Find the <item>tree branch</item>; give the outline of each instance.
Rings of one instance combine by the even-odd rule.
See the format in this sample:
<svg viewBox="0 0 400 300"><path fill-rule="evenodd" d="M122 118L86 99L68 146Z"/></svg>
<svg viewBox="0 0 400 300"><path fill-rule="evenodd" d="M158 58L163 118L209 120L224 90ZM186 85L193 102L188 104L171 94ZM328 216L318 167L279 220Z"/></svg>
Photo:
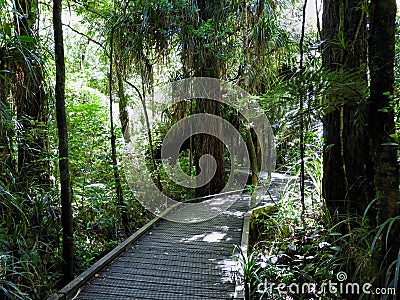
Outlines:
<svg viewBox="0 0 400 300"><path fill-rule="evenodd" d="M70 24L67 24L63 23L62 25L68 28L74 32L88 39L89 41L94 43L101 47L106 53L107 56L110 56L107 54L106 47L104 45L97 41L92 38L84 33L81 32L72 27Z"/></svg>

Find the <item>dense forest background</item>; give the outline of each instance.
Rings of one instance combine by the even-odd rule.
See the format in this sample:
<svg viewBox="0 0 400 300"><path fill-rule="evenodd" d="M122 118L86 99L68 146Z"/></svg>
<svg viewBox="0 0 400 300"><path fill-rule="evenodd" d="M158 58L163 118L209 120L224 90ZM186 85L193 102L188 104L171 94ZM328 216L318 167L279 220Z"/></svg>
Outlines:
<svg viewBox="0 0 400 300"><path fill-rule="evenodd" d="M164 83L191 77L211 77L228 81L254 95L271 123L277 151L277 171L292 175L280 202L273 207L257 211L252 218L252 248L248 257L242 259L250 294L256 298L255 286L266 279L287 282L327 282L343 270L356 282L369 282L381 287L398 289L400 271L399 184L400 82L398 26L395 0L338 0L304 1L243 0L237 1L192 0L74 1L0 0L0 299L44 299L88 267L152 217L136 199L126 180L122 158L124 146L130 139L125 133L137 110L151 116L158 104L153 97L154 89ZM220 192L226 181L225 166L230 164L220 140L204 135L193 136L182 148L179 163L188 175L196 175L199 157L206 153L212 154L218 163L217 174L207 186L188 190L169 180L158 159L162 140L173 124L196 112L205 112L225 117L242 135L250 155L252 174L247 186L249 193L257 186L261 151L253 129L231 108L213 101L194 99L179 104L164 112L161 120L148 129L144 156L158 188L173 199L182 200ZM376 299L363 294L364 299Z"/></svg>

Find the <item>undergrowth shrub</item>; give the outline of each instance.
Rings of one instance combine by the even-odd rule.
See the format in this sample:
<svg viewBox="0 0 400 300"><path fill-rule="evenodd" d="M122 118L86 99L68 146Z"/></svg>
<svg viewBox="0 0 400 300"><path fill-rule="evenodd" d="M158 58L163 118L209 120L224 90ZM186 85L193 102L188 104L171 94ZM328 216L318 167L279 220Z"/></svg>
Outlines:
<svg viewBox="0 0 400 300"><path fill-rule="evenodd" d="M393 292L398 289L400 262L400 251L397 260L392 262L388 269L383 269L381 263L387 250L385 244L390 236L390 232L399 222L400 216L388 220L377 226L373 226L367 211L362 216L342 215L329 211L321 198L321 172L322 160L308 155L306 159L307 182L306 187L306 211L302 212L302 206L299 199L298 167L290 168L291 173L277 203L254 210L251 217L250 230L251 242L248 257L240 259L245 274L244 278L248 287L248 299L377 299L377 295L363 293L362 286L371 284L371 288L385 288L388 295L382 295L380 299L394 299ZM353 287L345 285L357 283L360 288L359 293L351 294L345 290L352 291ZM328 289L332 283L339 287L336 291ZM379 278L382 274L386 282L379 282ZM372 201L367 210L373 205Z"/></svg>

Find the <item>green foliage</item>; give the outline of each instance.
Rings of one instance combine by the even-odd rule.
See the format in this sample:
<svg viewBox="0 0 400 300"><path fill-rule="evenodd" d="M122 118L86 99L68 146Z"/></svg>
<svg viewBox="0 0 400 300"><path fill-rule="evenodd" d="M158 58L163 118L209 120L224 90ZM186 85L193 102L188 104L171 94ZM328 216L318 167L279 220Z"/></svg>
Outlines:
<svg viewBox="0 0 400 300"><path fill-rule="evenodd" d="M252 246L249 258L251 258L253 274L248 275L252 299L284 299L282 294L275 290L265 289L266 294L257 292L257 286L266 282L274 284L285 283L287 287L294 282L300 286L304 283L317 283L319 287L330 280L338 283L336 276L340 271L347 273L349 277L347 281L361 284L370 283L374 286L378 285L376 274L385 274L386 281L383 287L392 288L398 285L400 257L391 263L386 270L378 257L387 251L388 240L391 236L391 232L399 223L399 216L387 220L376 227L372 227L368 215L368 211L373 206L374 200L368 206L363 216L341 216L331 213L320 199L321 173L322 161L316 156L310 156L311 152L306 159L306 194L307 212L302 217L298 186L296 182L299 172L296 166L290 169L296 176L289 180L277 204L260 208L253 211L250 225ZM308 299L312 297L321 297L325 299L342 299L343 295L335 294L309 295L289 295L295 299ZM367 295L360 294L360 300Z"/></svg>
<svg viewBox="0 0 400 300"><path fill-rule="evenodd" d="M53 102L49 101L48 125L43 121L32 119L25 120L31 129L25 130L16 115L15 105L9 106L15 99L11 89L15 87L13 79L12 65L17 63L27 70L29 77L29 83L41 80L41 76L45 74L48 84L54 70L50 67L41 74L36 72L38 68L52 62L49 56L44 55L47 50L40 48L46 41L39 36L35 35L36 48L32 48L33 36L14 36L11 10L0 11L0 192L0 299L46 299L55 288L60 278L61 244L60 208L58 189L58 173L56 124L53 114ZM102 93L107 91L103 80L108 77L102 60L104 56L95 54L97 49L82 39L78 42L78 35L69 33L67 41L67 99L69 127L70 160L72 176L75 241L76 273L81 272L118 243L123 237L120 230L119 208L115 201L113 174L110 166L109 123L109 113L105 97ZM41 153L40 162L44 160L49 163L49 170L52 180L50 187L39 186L34 179L26 187L18 186L18 172L16 164L18 158L17 147L22 145L16 134L22 137L26 143L34 142L39 135L47 136L50 147ZM131 200L126 203L132 228L139 228L147 218L147 214L137 201ZM127 186L124 181L124 191L128 199L133 199ZM82 47L76 47L77 41ZM27 147L29 151L38 151Z"/></svg>
<svg viewBox="0 0 400 300"><path fill-rule="evenodd" d="M26 198L18 193L9 190L0 182L0 208L1 212L0 235L0 296L5 295L10 299L42 299L47 297L48 292L59 277L57 268L58 254L59 226L58 222L59 208L57 204L57 195L44 191L38 187L32 186ZM12 188L12 183L7 185Z"/></svg>
<svg viewBox="0 0 400 300"><path fill-rule="evenodd" d="M89 87L77 76L77 82L71 81L67 89L66 99L67 103L68 124L70 155L70 164L73 194L73 211L74 217L77 272L83 271L108 251L112 249L123 237L121 230L120 209L115 200L114 177L111 161L109 118L107 104L108 98L99 91ZM146 216L140 216L143 210L137 201L128 201L127 209L133 229L141 225ZM122 147L121 142L122 136L121 131L117 127L118 147ZM130 191L124 182L124 191L129 200Z"/></svg>
<svg viewBox="0 0 400 300"><path fill-rule="evenodd" d="M300 166L296 164L300 159L300 119L302 116L304 123L304 142L308 152L319 151L322 149L321 141L322 137L322 126L321 121L324 115L340 107L354 102L354 99L360 99L356 105L357 109L351 125L357 128L357 133L362 133L365 129L365 123L362 99L367 99L366 88L359 79L359 74L355 72L336 71L320 69L315 69L292 73L279 77L274 87L260 97L260 102L266 113L273 129L276 141L277 153L277 167ZM302 98L304 102L304 109L300 112L299 103ZM333 94L336 95L335 100L328 96Z"/></svg>
<svg viewBox="0 0 400 300"><path fill-rule="evenodd" d="M300 171L299 134L299 118L305 119L306 173L306 214L301 219L298 184L294 179L288 184L277 206L253 212L252 228L260 237L249 257L244 257L239 248L239 258L244 266L245 278L254 293L254 287L265 279L285 282L328 281L339 270L356 270L354 275L360 282L368 280L366 275L378 270L373 254L382 249L381 241L387 238L398 218L391 219L371 230L368 217L340 219L321 204L322 148L321 116L367 96L368 92L358 79L360 74L319 69L318 36L311 32L305 37L307 71L297 72L299 34L287 14L299 14L295 1L206 1L207 19L197 5L201 2L183 0L175 1L158 0L142 1L83 1L70 3L68 24L64 28L66 35L66 51L68 124L74 212L76 272L82 271L122 240L119 208L115 200L113 170L110 163L110 143L107 81L110 43L114 43L115 74L120 73L124 78L137 82L147 97L156 83L192 75L193 70L181 68L197 54L206 62L211 56L223 65L223 78L242 86L257 95L273 127L277 142L279 168L298 178ZM59 278L60 234L56 126L53 114L49 114L49 123L27 119L32 128L28 131L22 131L21 121L14 116L16 108L7 102L13 100L12 63L25 68L31 82L41 82L41 77L46 75L46 83L51 84L52 67L38 74L39 67L52 64L51 51L44 46L52 44L43 33L51 23L46 10L42 15L39 34L15 35L13 2L9 0L0 0L0 38L0 298L23 299L45 299ZM34 182L22 190L17 185L19 175L15 167L18 154L16 150L21 144L16 135L23 137L27 144L40 135L49 138L49 147L40 159L48 161L53 182L51 187L45 190ZM400 85L400 54L396 51L396 94L387 96L391 99L390 107L381 108L381 112L390 112L393 107L396 117L396 132L391 132L392 146L398 147L400 132L400 109L398 93ZM123 180L126 208L133 228L139 227L148 218L144 209L133 197L127 185ZM161 166L160 173L165 194L180 200L191 198L194 193L170 182ZM174 112L165 112L165 118L153 130L155 152L173 121ZM195 175L186 150L181 152L178 162L186 174ZM394 286L398 283L400 264L400 258L387 271L393 275L387 285ZM365 126L362 109L357 109L352 125L361 132ZM235 113L222 108L224 116L240 130L241 126L239 118L232 117ZM119 150L122 146L120 131L117 127ZM338 42L346 49L347 43L339 36ZM302 99L306 106L301 112L298 103ZM342 229L352 227L352 231L344 233ZM137 97L130 97L129 102L137 101ZM364 103L353 103L361 108ZM250 193L254 187L246 186Z"/></svg>
<svg viewBox="0 0 400 300"><path fill-rule="evenodd" d="M307 198L307 210L309 214L302 218L300 204L294 182L290 182L282 195L282 200L275 206L269 206L257 210L253 213L251 224L252 230L258 232L258 241L253 247L252 254L256 259L257 272L253 275L258 280L252 284L252 296L256 299L269 299L273 297L283 297L274 290L268 290L269 295L257 293L257 284L268 282L277 285L282 282L288 286L293 283L301 285L305 283L315 283L322 284L334 279L334 274L341 270L343 264L340 255L342 248L336 245L335 240L336 234L325 227L322 222L322 214L315 213L311 214L311 211L320 211L321 204ZM297 295L290 295L296 299L304 299Z"/></svg>
<svg viewBox="0 0 400 300"><path fill-rule="evenodd" d="M306 174L306 213L302 215L299 186L296 179L300 176L299 160L288 168L291 175L288 179L286 186L280 195L280 201L275 204L259 208L253 211L250 224L252 247L250 254L253 258L254 272L250 277L257 279L251 281L250 288L252 299L267 299L283 297L275 290L265 289L265 295L257 291L259 285L267 282L276 286L281 282L288 286L293 283L301 285L305 283L315 283L322 284L334 279L334 275L339 271L344 264L341 255L342 248L336 242L337 234L324 225L325 216L322 209L321 196L322 161L320 155L321 145L318 136L310 133L307 139L307 156L305 160ZM297 299L304 299L297 295L289 295Z"/></svg>
<svg viewBox="0 0 400 300"><path fill-rule="evenodd" d="M235 246L232 252L232 256L234 260L238 262L242 269L244 285L245 285L245 294L248 295L251 288L255 286L260 280L258 274L261 268L257 263L257 259L254 252L247 255L243 252L242 248L238 246Z"/></svg>

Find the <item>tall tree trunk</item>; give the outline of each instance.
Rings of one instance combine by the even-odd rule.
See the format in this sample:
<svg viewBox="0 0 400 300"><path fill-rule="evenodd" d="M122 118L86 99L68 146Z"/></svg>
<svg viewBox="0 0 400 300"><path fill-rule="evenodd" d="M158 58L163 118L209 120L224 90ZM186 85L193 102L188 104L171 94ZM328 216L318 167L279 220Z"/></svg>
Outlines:
<svg viewBox="0 0 400 300"><path fill-rule="evenodd" d="M252 176L251 174L252 181L252 185L257 187L258 181L259 165L258 160L259 162L259 157L257 154L257 149L254 144L251 132L251 129L248 127L246 127L245 130L246 137L245 138L246 144L248 148L250 161Z"/></svg>
<svg viewBox="0 0 400 300"><path fill-rule="evenodd" d="M223 143L215 137L207 134L197 134L194 139L194 158L196 166L197 175L202 174L207 177L208 170L212 167L206 163L203 167L207 170L202 170L199 174L200 168L199 164L200 158L204 155L210 155L216 160L216 170L212 179L207 182L204 177L200 175L199 178L199 183L208 182L202 186L198 186L195 191L196 197L200 197L219 193L225 185L225 171L224 150ZM217 101L206 99L196 99L196 113L206 113L218 116L221 116L220 105ZM212 128L217 136L219 131L223 130L221 126Z"/></svg>
<svg viewBox="0 0 400 300"><path fill-rule="evenodd" d="M248 30L250 25L249 22L249 18L248 5L246 0L243 0L242 3L242 35L243 75L239 83L243 89L247 91L249 87L249 68L251 68L251 63L248 62L251 61L251 57L249 60L249 34ZM245 138L246 144L248 148L250 160L251 172L251 181L253 186L257 186L258 182L259 171L261 167L261 153L257 150L261 149L259 143L257 143L257 138L254 140L249 126L245 126Z"/></svg>
<svg viewBox="0 0 400 300"><path fill-rule="evenodd" d="M56 84L55 88L56 104L56 111L59 145L59 164L60 174L61 194L62 216L63 240L62 261L62 271L63 275L62 282L65 284L73 279L73 221L71 203L71 187L68 154L68 140L67 123L65 107L65 66L62 23L61 19L62 11L62 0L53 0L53 22L55 46L56 74Z"/></svg>
<svg viewBox="0 0 400 300"><path fill-rule="evenodd" d="M18 180L21 190L25 190L34 183L41 185L46 188L50 186L49 167L48 160L44 159L48 147L47 134L47 126L48 112L47 99L44 87L44 82L42 64L36 43L37 35L36 31L38 3L36 0L15 0L14 4L16 8L15 23L16 32L24 48L20 49L23 55L19 54L18 59L14 64L15 80L14 95L16 99L17 118L22 128L22 133L19 138L18 147ZM34 59L30 52L34 53L40 59Z"/></svg>
<svg viewBox="0 0 400 300"><path fill-rule="evenodd" d="M353 91L350 87L341 95L330 95L328 103L334 103L329 108L329 112L323 117L325 146L324 155L323 193L329 207L338 210L343 213L351 212L356 213L362 213L366 207L369 190L366 172L369 166L368 157L368 146L364 121L365 117L365 100L359 91ZM362 5L365 5L364 1L356 0L324 0L323 11L323 21L322 38L324 45L322 56L323 67L340 72L355 72L366 87L366 15Z"/></svg>
<svg viewBox="0 0 400 300"><path fill-rule="evenodd" d="M124 137L126 143L130 143L130 139L129 134L126 134L126 130L128 129L129 123L129 119L127 107L127 99L124 88L123 80L121 72L116 72L118 87L119 107L119 117L121 125L121 130Z"/></svg>
<svg viewBox="0 0 400 300"><path fill-rule="evenodd" d="M212 156L215 160L217 165L216 172L211 181L204 185L197 188L195 192L197 197L200 197L220 192L225 185L225 172L224 149L223 143L218 139L213 136L205 134L198 134L194 140L195 149L193 149L197 174L199 171L199 160L203 155L208 154ZM221 78L223 74L223 64L221 60L217 58L213 50L206 46L205 41L203 37L196 36L194 44L201 47L200 51L194 50L192 66L193 66L193 73L195 77L202 77ZM221 8L218 3L208 0L201 0L196 3L198 3L199 15L197 27L201 26L213 17L214 13ZM221 104L217 101L206 99L196 99L195 109L195 113L205 113L212 114L216 116L221 116ZM212 128L217 133L223 128ZM218 87L215 87L215 94L218 98ZM199 182L203 182L202 177Z"/></svg>
<svg viewBox="0 0 400 300"><path fill-rule="evenodd" d="M371 80L370 81L370 96L368 108L368 127L370 140L371 153L374 167L370 179L374 183L375 191L375 196L377 201L375 206L379 224L390 218L399 215L399 168L397 160L397 150L398 146L393 146L394 139L390 135L395 133L394 111L390 103L394 90L394 72L396 4L395 0L382 1L376 0L372 0L370 6L370 12L369 63ZM385 265L386 267L397 258L400 242L400 236L399 225L393 227L390 233L389 246L390 249L386 258Z"/></svg>
<svg viewBox="0 0 400 300"><path fill-rule="evenodd" d="M114 172L114 177L117 199L120 211L121 216L121 220L125 235L128 235L130 233L130 229L126 210L126 206L124 202L123 190L122 187L120 173L118 169L118 164L116 146L116 137L114 128L113 113L113 98L112 94L113 90L113 61L113 28L111 32L110 47L110 58L109 91L109 104L110 122L110 126L111 136L112 164Z"/></svg>
<svg viewBox="0 0 400 300"><path fill-rule="evenodd" d="M369 67L370 65L370 96L368 108L369 113L368 128L369 132L371 149L375 171L373 179L375 187L376 196L378 200L378 213L382 221L399 214L399 169L397 161L397 147L392 145L395 139L389 135L395 133L394 111L390 104L394 89L394 67L395 45L395 27L396 5L395 0L383 1L372 0L370 8Z"/></svg>

